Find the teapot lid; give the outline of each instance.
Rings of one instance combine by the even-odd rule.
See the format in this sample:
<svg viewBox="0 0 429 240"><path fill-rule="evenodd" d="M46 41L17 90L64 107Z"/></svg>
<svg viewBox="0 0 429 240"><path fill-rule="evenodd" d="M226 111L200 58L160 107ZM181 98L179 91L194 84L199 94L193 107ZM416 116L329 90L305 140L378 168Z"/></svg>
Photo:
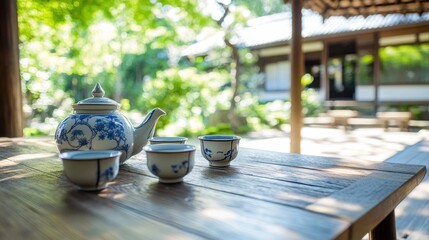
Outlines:
<svg viewBox="0 0 429 240"><path fill-rule="evenodd" d="M92 91L92 95L93 97L80 101L72 107L76 110L116 110L119 108L120 104L117 102L109 98L104 97L105 92L99 83L98 82Z"/></svg>

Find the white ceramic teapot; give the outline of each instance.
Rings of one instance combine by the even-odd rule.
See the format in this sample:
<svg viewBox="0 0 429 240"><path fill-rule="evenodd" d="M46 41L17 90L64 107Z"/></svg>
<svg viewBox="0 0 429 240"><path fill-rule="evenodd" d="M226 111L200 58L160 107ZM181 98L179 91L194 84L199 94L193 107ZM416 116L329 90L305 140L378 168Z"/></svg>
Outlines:
<svg viewBox="0 0 429 240"><path fill-rule="evenodd" d="M118 150L122 152L120 162L123 163L132 156L140 152L147 143L149 138L153 136L158 118L166 113L162 109L156 108L149 112L141 124L135 128L128 119L117 111L120 104L111 99L104 97L104 91L98 82L92 92L93 97L84 100L73 105L74 114L64 119L59 125L56 130L55 137L57 147L60 152L82 150Z"/></svg>

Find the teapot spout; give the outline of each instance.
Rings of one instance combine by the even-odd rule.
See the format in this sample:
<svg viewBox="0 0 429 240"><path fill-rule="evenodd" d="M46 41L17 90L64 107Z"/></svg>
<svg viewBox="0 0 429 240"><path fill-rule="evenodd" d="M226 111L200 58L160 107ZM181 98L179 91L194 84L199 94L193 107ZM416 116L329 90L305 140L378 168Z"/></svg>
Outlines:
<svg viewBox="0 0 429 240"><path fill-rule="evenodd" d="M156 124L160 116L162 116L166 114L163 110L159 108L155 108L147 115L141 124L134 128L134 143L132 155L134 155L140 152L141 152L142 148L146 145L149 139L153 136Z"/></svg>

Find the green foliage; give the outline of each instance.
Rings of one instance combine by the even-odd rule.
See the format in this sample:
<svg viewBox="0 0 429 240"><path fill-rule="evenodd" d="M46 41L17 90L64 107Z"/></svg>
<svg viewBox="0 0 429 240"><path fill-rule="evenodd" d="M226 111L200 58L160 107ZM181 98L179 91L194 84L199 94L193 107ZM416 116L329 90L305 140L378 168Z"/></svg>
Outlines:
<svg viewBox="0 0 429 240"><path fill-rule="evenodd" d="M237 4L243 5L250 9L255 16L263 16L278 13L283 12L289 9L289 5L283 4L285 3L281 0L260 1L250 0L235 0L234 2Z"/></svg>
<svg viewBox="0 0 429 240"><path fill-rule="evenodd" d="M303 75L301 79L301 85L305 87L309 85L313 82L314 78L311 74L307 73Z"/></svg>
<svg viewBox="0 0 429 240"><path fill-rule="evenodd" d="M133 100L134 104L130 106L132 110L133 109L139 109L145 106L139 104L135 104L143 101L142 96L144 89L143 87L144 79L150 79L156 77L157 72L162 71L168 68L168 55L165 49L150 48L143 54L128 54L124 55L122 62L119 68L119 73L123 81L124 96L128 98Z"/></svg>
<svg viewBox="0 0 429 240"><path fill-rule="evenodd" d="M425 83L429 83L429 44L425 43L417 45L410 45L392 46L382 47L379 51L381 66L381 83L396 83L400 82Z"/></svg>
<svg viewBox="0 0 429 240"><path fill-rule="evenodd" d="M284 124L289 123L291 111L291 105L290 101L280 100L277 100L263 104L259 104L252 106L246 109L252 112L255 119L250 119L249 121L256 125L267 126L271 128L280 128ZM302 97L302 111L304 117L317 117L320 113L325 111L325 107L321 103L318 97L318 93L313 89L304 89L301 95Z"/></svg>
<svg viewBox="0 0 429 240"><path fill-rule="evenodd" d="M72 111L70 102L78 101L91 96L90 93L96 82L100 82L106 92L106 97L112 98L118 93L134 102L142 95L142 82L145 77L154 77L157 71L167 68L171 62L171 56L167 56L169 48L179 46L194 38L195 34L192 28L200 28L208 23L209 18L201 13L198 8L198 2L191 0L165 0L161 1L139 0L120 1L108 0L94 0L90 1L76 0L18 0L18 17L20 44L21 77L25 91L25 107L28 118L37 118L44 122L52 117L59 119ZM139 108L134 104L130 104L134 108Z"/></svg>
<svg viewBox="0 0 429 240"><path fill-rule="evenodd" d="M371 84L373 81L373 64L374 58L372 54L366 54L359 57L358 62L357 75L357 79L359 84Z"/></svg>
<svg viewBox="0 0 429 240"><path fill-rule="evenodd" d="M31 128L24 128L23 132L25 137L38 136L44 136L48 134L49 133L48 131L44 131L39 128L33 128L29 127Z"/></svg>
<svg viewBox="0 0 429 240"><path fill-rule="evenodd" d="M264 124L265 124L272 128L280 128L280 126L289 122L289 118L291 109L291 106L290 101L276 100L272 102L270 102L265 104L263 110L263 118Z"/></svg>
<svg viewBox="0 0 429 240"><path fill-rule="evenodd" d="M139 103L144 106L144 111L148 111L156 107L160 107L168 113L158 121L157 128L178 134L186 135L200 132L205 128L204 122L208 115L214 112L218 103L219 90L221 86L225 81L225 74L217 72L205 73L200 73L194 68L180 69L176 68L172 68L167 70L158 72L155 78L147 81L144 85L143 102Z"/></svg>
<svg viewBox="0 0 429 240"><path fill-rule="evenodd" d="M125 1L103 0L86 1L82 0L18 0L18 16L20 35L20 55L22 80L26 98L24 108L27 115L29 128L25 130L28 135L46 134L52 130L40 129L31 119L43 122L55 129L57 123L72 113L72 104L91 96L91 91L95 83L100 82L109 98L121 97L121 111L133 111L126 114L134 115L137 111L144 115L154 107L163 108L168 114L158 122L157 129L174 134L193 135L200 133L231 133L231 124L224 122L211 125L207 119L218 111L228 111L232 97L230 57L231 53L222 48L192 62L186 62L180 59L180 49L196 39L196 35L206 26L215 27L224 32L230 39L235 39L233 28L243 26L249 17L281 12L284 6L281 0L259 1L237 0L231 2L231 14L221 30L205 7L211 1L177 0L129 0ZM262 82L262 78L255 64L257 60L248 49L239 48L240 65L240 86L236 113L243 124L238 131L245 132L264 124L275 126L287 122L288 114L288 103L260 105L255 93Z"/></svg>
<svg viewBox="0 0 429 240"><path fill-rule="evenodd" d="M303 116L306 117L315 117L319 116L319 114L325 111L325 107L321 103L319 99L318 93L313 89L309 88L304 90L301 95L302 99Z"/></svg>

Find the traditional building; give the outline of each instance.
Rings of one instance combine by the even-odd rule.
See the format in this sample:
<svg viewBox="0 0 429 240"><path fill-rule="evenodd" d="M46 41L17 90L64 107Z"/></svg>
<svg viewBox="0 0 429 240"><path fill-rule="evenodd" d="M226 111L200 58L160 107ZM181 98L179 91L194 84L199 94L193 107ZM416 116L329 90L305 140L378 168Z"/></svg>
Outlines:
<svg viewBox="0 0 429 240"><path fill-rule="evenodd" d="M367 105L375 106L393 104L429 104L429 13L417 14L394 14L345 17L335 16L324 19L318 14L308 10L304 10L302 20L303 49L305 62L304 72L309 73L314 77L313 83L309 86L318 90L320 99L330 106L344 106ZM291 49L290 45L291 35L291 13L282 13L254 19L248 22L248 27L237 31L240 44L252 50L258 57L260 67L264 74L264 83L260 91L260 101L268 101L288 98L291 84L291 61L290 57ZM185 55L204 55L213 46L222 44L222 35L215 35L205 40L198 42L186 49Z"/></svg>

